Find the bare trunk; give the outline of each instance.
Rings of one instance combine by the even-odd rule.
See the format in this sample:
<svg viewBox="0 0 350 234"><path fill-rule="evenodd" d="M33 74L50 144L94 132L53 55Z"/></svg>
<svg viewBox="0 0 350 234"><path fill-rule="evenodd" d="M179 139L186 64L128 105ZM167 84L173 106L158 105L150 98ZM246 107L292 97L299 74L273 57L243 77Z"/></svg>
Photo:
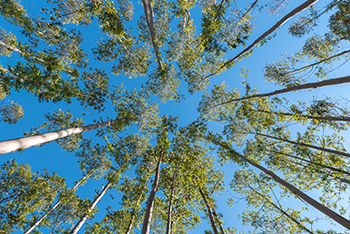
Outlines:
<svg viewBox="0 0 350 234"><path fill-rule="evenodd" d="M155 22L154 24L154 15L150 0L142 0L142 2L144 9L145 14L148 27L150 32L152 43L157 60L158 64L158 65L162 70L163 68L159 54L159 49L156 43Z"/></svg>
<svg viewBox="0 0 350 234"><path fill-rule="evenodd" d="M6 48L21 54L23 55L27 55L24 53L20 50L14 47L7 44L3 41L0 40L0 46L2 46Z"/></svg>
<svg viewBox="0 0 350 234"><path fill-rule="evenodd" d="M135 215L136 210L139 205L141 201L144 189L145 188L147 184L148 178L147 179L145 182L139 198L135 206L134 207L133 211L131 213L131 218L127 229L125 234L130 234L130 232L132 228L134 219L136 214Z"/></svg>
<svg viewBox="0 0 350 234"><path fill-rule="evenodd" d="M78 223L76 225L71 231L70 234L76 234L80 229L83 225L89 216L89 215L93 210L97 204L101 199L104 195L110 186L111 184L110 180L105 186L104 188L101 192L95 199L92 203L87 213L85 213Z"/></svg>
<svg viewBox="0 0 350 234"><path fill-rule="evenodd" d="M256 193L263 198L270 204L274 207L284 215L290 219L300 227L306 231L307 232L311 234L313 234L314 233L307 228L301 223L297 220L295 219L286 212L281 208L279 207L268 199L268 198L257 191L250 186L248 184L248 187Z"/></svg>
<svg viewBox="0 0 350 234"><path fill-rule="evenodd" d="M350 118L348 117L338 116L332 117L334 116L320 116L304 115L300 114L299 116L309 119L318 120L336 121L341 121L350 122ZM280 115L292 116L296 114L290 113L280 112L276 112L261 110L257 110L257 111L265 113Z"/></svg>
<svg viewBox="0 0 350 234"><path fill-rule="evenodd" d="M30 147L39 145L66 137L73 134L81 133L92 130L100 128L111 125L115 121L106 121L106 122L95 124L85 126L69 128L53 132L32 136L13 139L0 142L0 154L4 154L21 149L25 149Z"/></svg>
<svg viewBox="0 0 350 234"><path fill-rule="evenodd" d="M308 65L305 66L298 69L293 70L289 72L286 73L289 74L294 73L296 72L307 69L308 68L312 67L327 61L337 57L341 56L350 52L350 50L345 50L347 51L344 51L340 53L334 55L330 57L324 59L312 64Z"/></svg>
<svg viewBox="0 0 350 234"><path fill-rule="evenodd" d="M350 184L350 181L346 179L338 177L339 176L336 176L333 174L329 172L319 171L316 172L318 173L325 174L325 175L334 177L335 178L338 180L339 180L344 183ZM310 168L307 168L307 166L301 163L297 162L294 162L292 160L292 163L294 163L294 164L302 166L302 167L307 169L310 170ZM314 169L316 171L313 167L312 169Z"/></svg>
<svg viewBox="0 0 350 234"><path fill-rule="evenodd" d="M266 97L274 96L280 94L306 89L314 89L326 86L339 85L339 84L350 83L350 76L345 76L345 77L330 79L318 82L304 84L291 87L279 90L277 90L273 92L263 94L259 94L230 100L217 105L215 106L220 106L226 104L237 101L248 100L248 99Z"/></svg>
<svg viewBox="0 0 350 234"><path fill-rule="evenodd" d="M161 151L161 155L157 165L156 172L153 184L152 189L148 198L147 202L147 206L145 215L142 228L141 234L149 234L151 221L153 213L153 209L154 201L158 185L159 181L159 176L160 168L162 157L162 153Z"/></svg>
<svg viewBox="0 0 350 234"><path fill-rule="evenodd" d="M322 151L339 155L343 156L348 157L350 158L350 154L348 153L338 151L317 146L301 143L296 142L285 139L275 137L259 133L251 133L254 134L266 137L277 140L283 141L296 145L303 146L314 149Z"/></svg>
<svg viewBox="0 0 350 234"><path fill-rule="evenodd" d="M213 73L207 76L208 77L212 76L216 74L223 69L223 68L232 63L255 47L255 46L269 35L275 31L290 19L299 13L303 11L317 2L319 1L317 0L307 0L307 1L300 5L290 12L280 20L272 27L263 34L247 47L240 53L238 55L231 59L226 62Z"/></svg>
<svg viewBox="0 0 350 234"><path fill-rule="evenodd" d="M226 233L222 225L222 223L219 218L218 215L218 214L214 206L212 207L213 211L213 215L214 215L216 219L219 224L219 227L222 234L226 234Z"/></svg>
<svg viewBox="0 0 350 234"><path fill-rule="evenodd" d="M281 185L289 190L295 195L303 200L321 212L325 215L329 217L344 227L350 230L350 221L328 208L324 206L320 203L315 200L296 188L296 187L290 184L279 177L271 171L267 170L267 169L260 165L255 163L239 153L227 146L219 142L214 139L210 139L213 143L219 145L224 148L228 150L232 153L246 162L251 165L259 169L269 176L275 181Z"/></svg>
<svg viewBox="0 0 350 234"><path fill-rule="evenodd" d="M309 160L304 159L299 157L288 154L286 154L281 152L277 152L275 153L279 153L288 157L289 157L299 160L321 167L326 168L330 170L335 171L341 173L343 173L350 176L350 173L346 171L340 169L325 165L319 163L313 162Z"/></svg>
<svg viewBox="0 0 350 234"><path fill-rule="evenodd" d="M40 218L28 229L24 232L24 234L28 234L36 228L48 215L60 205L62 201L60 199L56 204L51 207L50 210L49 210ZM90 176L90 173L89 173L86 175L77 183L75 185L71 190L73 190L77 188L82 182Z"/></svg>
<svg viewBox="0 0 350 234"><path fill-rule="evenodd" d="M166 230L166 234L171 234L172 224L172 215L173 199L175 187L176 177L176 172L175 170L173 177L172 185L171 190L171 194L169 203L168 208L168 217Z"/></svg>
<svg viewBox="0 0 350 234"><path fill-rule="evenodd" d="M211 210L210 205L209 205L207 200L200 186L198 185L199 190L202 197L206 205L208 212L208 216L209 216L213 231L214 231L214 234L219 234L214 220Z"/></svg>

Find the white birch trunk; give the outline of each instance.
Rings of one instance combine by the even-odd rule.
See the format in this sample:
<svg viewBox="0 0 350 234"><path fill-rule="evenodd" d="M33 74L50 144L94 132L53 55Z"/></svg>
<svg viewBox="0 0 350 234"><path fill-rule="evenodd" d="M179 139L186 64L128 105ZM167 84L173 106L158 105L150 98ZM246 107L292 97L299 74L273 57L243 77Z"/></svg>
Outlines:
<svg viewBox="0 0 350 234"><path fill-rule="evenodd" d="M309 119L318 120L338 121L350 122L350 117L336 116L320 116L304 115L300 114L299 116ZM256 110L263 113L266 113L280 115L292 116L296 114L293 113L277 112L266 111L264 110Z"/></svg>
<svg viewBox="0 0 350 234"><path fill-rule="evenodd" d="M173 200L175 187L176 177L176 172L175 170L173 177L172 185L171 190L171 194L169 203L168 208L168 217L166 229L166 234L171 234L172 224L172 214Z"/></svg>
<svg viewBox="0 0 350 234"><path fill-rule="evenodd" d="M158 65L162 70L163 68L159 54L159 49L156 43L156 37L155 28L154 17L153 8L152 8L150 0L142 0L142 2L144 9L145 14L148 27L150 32L152 43L155 53L157 59Z"/></svg>
<svg viewBox="0 0 350 234"><path fill-rule="evenodd" d="M259 169L269 176L275 181L281 185L286 188L292 193L303 200L307 203L315 208L324 214L332 219L336 222L349 230L350 230L350 221L320 203L298 189L294 186L285 181L279 177L271 171L268 170L262 166L256 163L255 163L239 153L225 145L221 144L221 142L219 142L213 139L208 139L210 140L215 144L219 145L224 148L228 150L232 153L246 162L251 165Z"/></svg>
<svg viewBox="0 0 350 234"><path fill-rule="evenodd" d="M249 100L247 99L266 97L274 96L280 94L306 89L314 89L326 86L339 85L339 84L350 83L350 76L345 76L345 77L330 79L318 82L309 83L295 86L279 90L277 90L273 92L263 94L259 94L241 98L235 99L216 105L217 106L227 104L236 101Z"/></svg>
<svg viewBox="0 0 350 234"><path fill-rule="evenodd" d="M218 214L214 206L212 207L213 211L213 214L215 217L219 224L219 228L222 234L226 234L225 230L224 229L220 220L219 219Z"/></svg>
<svg viewBox="0 0 350 234"><path fill-rule="evenodd" d="M278 153L286 156L289 157L302 161L324 168L328 169L332 171L337 171L335 172L343 173L349 176L350 176L350 172L345 171L340 169L325 165L318 163L302 158L292 155L283 153L281 152L275 152L273 153Z"/></svg>
<svg viewBox="0 0 350 234"><path fill-rule="evenodd" d="M125 234L130 234L133 224L134 218L135 220L136 210L139 205L141 201L144 190L146 188L147 182L149 177L148 177L144 184L143 188L136 204L134 207L133 211L131 213L131 218L127 229Z"/></svg>
<svg viewBox="0 0 350 234"><path fill-rule="evenodd" d="M303 146L314 149L322 151L339 155L344 156L350 158L350 154L348 153L343 152L334 150L321 147L307 144L301 143L296 142L285 139L275 137L259 133L251 133L254 134L266 137L277 140L283 141L296 145Z"/></svg>
<svg viewBox="0 0 350 234"><path fill-rule="evenodd" d="M97 204L101 199L104 195L110 186L111 184L111 182L108 182L104 188L101 192L95 199L91 205L87 213L83 215L83 216L73 229L71 230L70 234L76 234L80 229L83 225L89 216L89 215L93 210Z"/></svg>
<svg viewBox="0 0 350 234"><path fill-rule="evenodd" d="M217 228L212 214L211 209L200 186L198 185L200 193L204 201L208 211L208 216L209 216L213 231L214 231L214 234L219 234Z"/></svg>
<svg viewBox="0 0 350 234"><path fill-rule="evenodd" d="M3 141L0 142L0 154L4 154L21 149L25 149L34 146L60 139L68 136L74 134L81 133L92 130L100 128L111 125L115 121L106 121L106 122L95 124L85 126L77 127L70 128L57 131L33 136L19 138Z"/></svg>
<svg viewBox="0 0 350 234"><path fill-rule="evenodd" d="M148 198L147 202L147 206L145 215L142 228L141 234L149 234L151 221L153 213L153 209L154 201L158 185L159 179L160 166L162 158L162 155L159 160L157 165L156 172L153 184L152 189Z"/></svg>
<svg viewBox="0 0 350 234"><path fill-rule="evenodd" d="M24 232L24 234L28 234L36 228L48 215L60 205L62 201L60 199L56 204L51 207L50 210L49 210L40 218L28 229ZM77 188L84 180L90 176L89 172L87 175L86 175L77 183L75 185L71 190L73 190Z"/></svg>
<svg viewBox="0 0 350 234"><path fill-rule="evenodd" d="M240 53L238 55L231 59L226 62L213 73L204 78L205 79L216 74L224 68L224 67L233 62L248 52L252 49L261 41L269 35L275 31L290 19L299 13L300 13L320 0L307 0L307 1L300 5L290 12L280 20L273 26L258 38L251 44L247 47Z"/></svg>

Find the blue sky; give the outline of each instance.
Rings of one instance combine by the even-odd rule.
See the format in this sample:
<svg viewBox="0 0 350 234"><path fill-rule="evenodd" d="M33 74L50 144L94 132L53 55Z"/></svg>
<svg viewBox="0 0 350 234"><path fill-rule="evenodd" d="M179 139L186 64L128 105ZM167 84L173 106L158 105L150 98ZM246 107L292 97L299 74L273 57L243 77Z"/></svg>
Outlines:
<svg viewBox="0 0 350 234"><path fill-rule="evenodd" d="M300 48L306 37L300 39L291 37L288 33L289 22L277 30L277 36L261 47L254 49L254 53L227 71L212 79L209 89L214 85L224 82L229 85L230 89L237 88L243 90L241 84L243 79L239 74L243 67L250 70L248 81L251 86L256 86L262 94L280 88L264 80L262 73L264 66L269 63L280 60L282 54L291 54ZM67 185L72 186L75 181L81 178L81 173L77 165L78 160L73 153L64 152L56 143L51 143L42 147L35 147L25 150L21 153L12 153L1 156L0 163L15 158L18 163L25 163L30 165L33 172L46 168L65 178ZM29 95L24 91L17 93L13 91L11 95L7 96L1 103L12 101L16 102L23 106L24 112L24 118L15 125L9 125L5 123L0 123L0 141L20 137L25 132L45 122L44 114L58 109L69 110L77 117L81 117L81 108L78 103L67 104L63 102L59 103L39 103L36 97ZM181 85L181 92L186 95L186 99L180 103L170 101L165 104L159 104L161 115L179 116L178 125L185 126L199 116L196 109L203 93L198 92L194 95L189 95L186 90L187 85L184 81ZM268 15L265 8L261 14L254 14L255 31L249 40L248 44L268 29L278 20L304 1L290 1L286 9L279 15ZM218 202L218 211L223 213L224 226L236 227L240 231L248 231L250 227L242 227L236 215L246 208L243 200L230 209L226 204L226 198L224 194L216 198ZM292 102L298 99L308 101L315 95L338 96L336 97L350 98L348 91L348 84L316 90L312 92L304 91L282 95ZM96 41L101 37L98 27L94 24L88 28L83 29L85 52L96 45ZM105 181L95 181L90 179L87 184L79 188L77 193L83 198L93 199L96 190L100 190ZM147 77L132 79L122 76L115 76L109 73L111 84L117 84L124 83L126 87L139 88L141 84ZM112 191L116 199L112 200L106 195L98 205L100 213L96 215L97 220L101 220L106 206L119 206L117 191ZM39 13L39 9L44 5L43 1L36 0L23 2L26 9L31 9L29 15L35 15ZM228 164L221 168L225 173L225 184L227 188L237 166L233 164ZM18 30L0 17L0 27L12 32L20 39L22 38ZM346 65L330 73L330 78L334 78L348 75L349 71ZM13 59L0 57L0 62L4 67L9 62L13 64L20 59L19 55L14 55ZM203 220L201 225L189 233L203 233L204 229L209 229L208 222ZM144 11L140 3L134 2L135 11L133 18L137 19ZM100 67L108 71L111 64L104 64L91 58L90 65ZM322 19L320 24L315 32L324 32L327 25L327 14ZM285 204L292 207L300 207L300 201L288 200ZM83 117L86 124L90 124L97 114L93 116L89 115ZM239 48L227 54L228 59L232 57L243 49ZM330 1L320 1L315 6L317 10ZM322 217L322 215L310 209L310 216ZM88 132L83 135L89 137L94 137L94 132ZM236 196L233 191L228 188L228 196ZM245 5L247 1L237 1L239 6ZM220 130L221 127L213 124L212 128ZM114 113L102 113L104 117ZM345 134L345 138L349 139L349 134ZM348 43L344 49L349 49ZM297 132L298 128L291 130ZM329 228L327 223L324 228ZM197 25L201 24L197 20ZM349 149L348 145L344 146Z"/></svg>

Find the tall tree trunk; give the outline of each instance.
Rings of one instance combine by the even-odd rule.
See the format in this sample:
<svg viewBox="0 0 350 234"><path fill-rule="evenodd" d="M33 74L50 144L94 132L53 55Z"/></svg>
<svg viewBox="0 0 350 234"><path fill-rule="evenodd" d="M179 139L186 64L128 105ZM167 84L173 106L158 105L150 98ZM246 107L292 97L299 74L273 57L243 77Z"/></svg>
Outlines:
<svg viewBox="0 0 350 234"><path fill-rule="evenodd" d="M225 67L230 64L232 63L255 47L258 43L264 39L269 35L275 31L280 27L286 22L293 17L304 10L316 3L319 0L307 0L307 1L300 5L290 12L280 20L272 27L264 33L251 44L247 47L240 53L233 58L224 63L223 65L219 67L216 71L204 78L205 79L208 77L215 75Z"/></svg>
<svg viewBox="0 0 350 234"><path fill-rule="evenodd" d="M317 65L332 59L337 57L341 56L350 52L350 50L345 50L347 51L344 51L340 53L334 55L330 57L324 59L312 64L307 65L297 69L287 72L286 74L289 74L297 72Z"/></svg>
<svg viewBox="0 0 350 234"><path fill-rule="evenodd" d="M214 234L219 234L213 217L210 206L201 188L199 184L198 183L198 187L201 195L206 205L208 211L208 215L212 226L212 228L214 232Z"/></svg>
<svg viewBox="0 0 350 234"><path fill-rule="evenodd" d="M166 234L171 234L172 224L172 215L173 199L175 187L176 177L176 172L175 170L173 177L172 185L171 190L171 194L169 203L168 208L168 217L166 230Z"/></svg>
<svg viewBox="0 0 350 234"><path fill-rule="evenodd" d="M333 117L334 116L320 116L304 115L300 114L299 116L309 119L316 120L320 120L337 121L341 121L350 122L350 117L337 116ZM292 116L296 114L291 113L279 112L270 111L262 110L258 109L257 111L264 113L266 113L280 115Z"/></svg>
<svg viewBox="0 0 350 234"><path fill-rule="evenodd" d="M331 79L325 80L318 82L304 84L291 87L283 89L277 90L273 92L263 94L259 94L230 100L217 105L215 106L219 106L227 104L232 102L246 100L254 98L268 97L280 94L306 89L318 88L326 86L339 85L339 84L350 83L350 76L346 76L344 77Z"/></svg>
<svg viewBox="0 0 350 234"><path fill-rule="evenodd" d="M332 171L337 171L335 172L343 173L350 176L350 173L346 171L340 169L325 165L318 163L305 159L292 155L283 153L281 152L275 152L283 155L284 155L288 157L289 157L302 161L324 168L328 169Z"/></svg>
<svg viewBox="0 0 350 234"><path fill-rule="evenodd" d="M218 216L218 214L214 206L212 206L213 212L213 214L215 218L219 224L219 227L222 234L226 234L226 233L222 225L222 223Z"/></svg>
<svg viewBox="0 0 350 234"><path fill-rule="evenodd" d="M41 217L28 229L24 232L24 234L28 234L36 228L48 215L60 205L62 201L60 200L55 204ZM75 189L86 179L92 174L90 173L89 173L86 175L81 179L77 182L71 190L71 191Z"/></svg>
<svg viewBox="0 0 350 234"><path fill-rule="evenodd" d="M332 172L317 171L317 173L325 174L325 175L334 177L335 179L339 180L344 183L346 183L350 185L350 181L346 179L342 178L339 177L331 173ZM306 170L310 170L310 168L307 168L307 166L303 164L298 162L293 162L293 161L291 162L297 165L302 166L302 167L308 169Z"/></svg>
<svg viewBox="0 0 350 234"><path fill-rule="evenodd" d="M162 151L157 165L156 172L153 184L152 189L148 198L147 202L147 206L145 215L142 228L141 234L149 234L151 221L153 213L153 208L155 196L156 194L159 181L159 175L161 162L163 155Z"/></svg>
<svg viewBox="0 0 350 234"><path fill-rule="evenodd" d="M259 133L251 133L254 134L262 136L273 139L283 141L296 145L300 146L304 146L310 148L322 151L339 155L343 156L348 157L350 158L350 154L348 153L342 152L335 150L325 148L317 146L307 144L303 143L300 143L292 141L285 139L275 137Z"/></svg>
<svg viewBox="0 0 350 234"><path fill-rule="evenodd" d="M272 202L262 194L257 191L249 185L248 186L249 188L257 194L266 200L266 202L273 206L275 208L279 211L284 215L290 219L300 227L306 231L307 232L311 234L313 234L314 233L307 228L301 223L297 220L291 216L281 208L277 206L277 205Z"/></svg>
<svg viewBox="0 0 350 234"><path fill-rule="evenodd" d="M209 139L211 142L224 148L243 160L249 164L259 169L269 176L275 181L284 187L291 191L291 193L292 193L300 198L321 212L325 215L329 217L344 227L350 230L350 221L328 208L324 206L323 205L296 188L296 187L290 184L279 177L271 171L268 170L262 166L250 160L224 144L214 139Z"/></svg>
<svg viewBox="0 0 350 234"><path fill-rule="evenodd" d="M131 216L129 224L127 229L125 233L126 234L130 234L130 232L132 228L134 219L135 219L136 214L136 210L139 205L141 201L144 189L145 188L147 184L148 178L147 179L144 184L143 189L142 188L141 193L135 206L134 207L132 213L131 211Z"/></svg>
<svg viewBox="0 0 350 234"><path fill-rule="evenodd" d="M106 192L111 185L111 181L109 181L105 186L101 192L95 199L90 206L87 213L84 214L80 220L76 225L71 231L70 234L76 234L80 229L83 225L89 216L89 215L93 210L97 204L99 202Z"/></svg>
<svg viewBox="0 0 350 234"><path fill-rule="evenodd" d="M156 43L156 37L155 28L154 15L150 0L142 0L142 2L144 9L145 14L148 27L150 32L152 43L157 60L158 65L162 70L163 68L159 54L159 49Z"/></svg>
<svg viewBox="0 0 350 234"><path fill-rule="evenodd" d="M60 139L68 136L74 134L81 133L92 130L108 126L114 123L114 121L106 121L106 122L95 124L77 127L69 128L61 130L48 133L31 136L2 141L0 143L0 154L4 154L21 149L25 149L34 146Z"/></svg>

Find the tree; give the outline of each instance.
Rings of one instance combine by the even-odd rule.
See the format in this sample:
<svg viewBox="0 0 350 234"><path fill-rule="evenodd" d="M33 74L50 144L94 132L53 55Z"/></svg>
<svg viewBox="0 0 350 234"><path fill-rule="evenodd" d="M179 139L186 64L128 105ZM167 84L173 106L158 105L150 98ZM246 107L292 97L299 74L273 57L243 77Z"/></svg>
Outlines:
<svg viewBox="0 0 350 234"><path fill-rule="evenodd" d="M27 233L49 231L53 233L116 233L133 234L140 228L142 233L190 233L202 222L206 233L233 233L241 228L237 220L250 227L248 233L349 233L350 228L348 204L350 180L349 154L346 149L347 131L349 127L349 107L345 92L341 93L345 98L333 97L334 93L323 94L326 90L345 87L335 85L349 83L349 74L340 74L349 58L349 0L332 0L326 3L315 0L294 2L283 0L260 1L256 0L247 1L144 0L140 2L125 0L49 0L38 3L0 0L0 16L4 25L0 32L0 97L1 131L0 154L18 151L1 157L15 157L23 164L18 164L13 160L4 162L0 169L0 221L6 234L21 230ZM262 78L279 86L262 92L264 85L253 87ZM241 68L243 57L247 67L241 69L242 87L230 78ZM228 205L235 205L237 195L244 203L246 210L238 209L228 212ZM269 57L279 49L288 50L278 62ZM64 150L52 158L55 145L46 144L54 140ZM335 225L336 230L322 230L323 219ZM250 79L249 68L263 70L263 74ZM309 97L308 92L294 92L312 88L319 96ZM65 180L70 183L77 178L81 178L71 190L65 184ZM290 19L289 37L281 33ZM277 21L267 25L269 14L276 16ZM197 100L199 115L191 113ZM256 52L264 52L264 60L258 60ZM318 27L326 17L329 23L326 27ZM28 165L43 172L32 174ZM10 131L19 138L8 140ZM43 147L39 152L36 148L22 150L37 145ZM231 219L233 211L238 213L238 219ZM90 182L77 189L88 177ZM293 198L304 202L294 205ZM42 154L47 154L44 160L37 160ZM272 41L284 40L270 47ZM233 179L228 187L227 178ZM288 51L299 44L299 48ZM230 197L226 202L224 194Z"/></svg>

